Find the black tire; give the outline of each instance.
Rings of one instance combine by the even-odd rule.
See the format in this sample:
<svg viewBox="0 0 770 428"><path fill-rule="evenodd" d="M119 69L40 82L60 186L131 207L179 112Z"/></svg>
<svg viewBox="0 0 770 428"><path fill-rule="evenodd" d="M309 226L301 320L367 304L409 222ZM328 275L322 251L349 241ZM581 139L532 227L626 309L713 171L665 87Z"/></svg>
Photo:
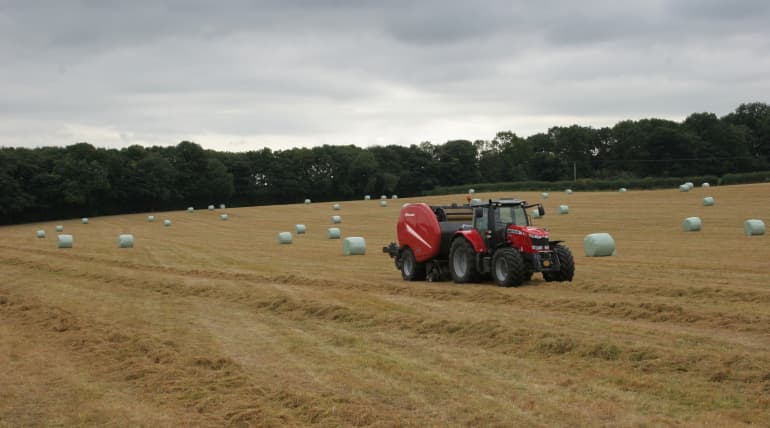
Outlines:
<svg viewBox="0 0 770 428"><path fill-rule="evenodd" d="M493 256L491 269L492 277L496 284L504 287L519 286L525 281L527 270L525 266L523 258L519 252L512 248L503 248L496 251Z"/></svg>
<svg viewBox="0 0 770 428"><path fill-rule="evenodd" d="M574 260L572 253L566 246L561 245L557 245L553 247L555 254L558 258L560 265L560 270L556 272L543 272L544 279L548 282L555 281L572 281L575 269Z"/></svg>
<svg viewBox="0 0 770 428"><path fill-rule="evenodd" d="M476 266L475 258L475 251L469 242L463 238L457 238L451 245L449 255L449 267L452 278L455 283L461 283L478 282L480 277L479 271Z"/></svg>
<svg viewBox="0 0 770 428"><path fill-rule="evenodd" d="M407 281L418 281L425 280L426 276L426 270L425 263L418 263L411 249L407 247L402 251L401 258L401 268L402 278Z"/></svg>

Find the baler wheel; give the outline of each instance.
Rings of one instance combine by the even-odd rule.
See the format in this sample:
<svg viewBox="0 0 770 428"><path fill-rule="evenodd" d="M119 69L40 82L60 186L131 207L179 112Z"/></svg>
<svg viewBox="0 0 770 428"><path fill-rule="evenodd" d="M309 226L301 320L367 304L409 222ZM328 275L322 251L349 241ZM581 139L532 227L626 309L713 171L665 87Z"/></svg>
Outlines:
<svg viewBox="0 0 770 428"><path fill-rule="evenodd" d="M426 270L425 263L418 263L411 249L407 247L402 251L401 260L401 266L402 278L407 281L418 281L425 280L426 276Z"/></svg>

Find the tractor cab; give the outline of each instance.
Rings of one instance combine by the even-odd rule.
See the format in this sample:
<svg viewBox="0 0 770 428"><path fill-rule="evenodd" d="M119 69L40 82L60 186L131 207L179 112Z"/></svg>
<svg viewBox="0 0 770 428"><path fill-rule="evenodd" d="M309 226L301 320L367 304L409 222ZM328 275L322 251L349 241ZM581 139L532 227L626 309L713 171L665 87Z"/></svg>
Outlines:
<svg viewBox="0 0 770 428"><path fill-rule="evenodd" d="M547 242L548 233L540 229L532 227L526 209L532 207L537 207L540 215L544 215L544 210L541 204L527 205L525 201L516 199L502 199L498 200L491 200L485 203L470 204L474 212L473 221L473 228L477 230L484 239L488 249L504 246L512 246L523 247L516 244L515 236L525 236L533 238L545 238ZM526 245L530 251L532 251L531 245Z"/></svg>

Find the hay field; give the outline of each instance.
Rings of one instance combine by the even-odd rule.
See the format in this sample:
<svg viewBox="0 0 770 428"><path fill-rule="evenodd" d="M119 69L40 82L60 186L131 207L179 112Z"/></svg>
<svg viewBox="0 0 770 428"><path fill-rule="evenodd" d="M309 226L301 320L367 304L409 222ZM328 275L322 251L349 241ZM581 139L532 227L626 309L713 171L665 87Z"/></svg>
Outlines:
<svg viewBox="0 0 770 428"><path fill-rule="evenodd" d="M550 192L545 217L534 221L571 246L576 257L576 277L572 283L545 283L539 274L526 286L505 289L492 284L406 283L380 248L395 239L395 222L402 202L461 203L465 195L393 200L383 209L378 200L343 202L341 211L332 211L331 203L228 209L229 221L220 221L219 211L157 213L155 223L146 222L146 214L92 218L88 226L74 220L0 228L0 426L529 426L767 426L770 416L770 236L744 237L743 220L757 217L770 224L770 183L705 189L583 193ZM342 235L366 237L366 256L342 257L342 241L325 239L332 215L342 215ZM582 238L593 232L610 232L617 242L617 257L584 258ZM289 245L276 244L277 232L294 230L294 223L306 223L309 232ZM56 249L56 223L75 236L73 249ZM687 216L701 216L704 230L694 233L681 232L681 221ZM118 249L116 240L119 233L134 233L134 249ZM480 197L515 196L539 202L539 192L476 195ZM715 206L702 207L703 196L714 196ZM557 214L560 203L571 207L568 215ZM38 228L46 229L46 239L34 237ZM165 217L173 221L171 228L162 227Z"/></svg>

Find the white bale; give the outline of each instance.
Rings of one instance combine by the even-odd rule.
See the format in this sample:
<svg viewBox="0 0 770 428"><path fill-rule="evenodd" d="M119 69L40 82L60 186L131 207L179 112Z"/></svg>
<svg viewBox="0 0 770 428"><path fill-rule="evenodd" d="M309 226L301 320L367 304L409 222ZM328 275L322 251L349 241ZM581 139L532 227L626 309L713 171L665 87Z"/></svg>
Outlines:
<svg viewBox="0 0 770 428"><path fill-rule="evenodd" d="M702 183L701 187L706 188L710 187L710 184L707 182L703 182L705 183Z"/></svg>
<svg viewBox="0 0 770 428"><path fill-rule="evenodd" d="M627 189L624 187L622 187L617 191L622 192L627 192Z"/></svg>
<svg viewBox="0 0 770 428"><path fill-rule="evenodd" d="M279 244L291 244L292 242L292 236L291 232L280 232L277 236L277 240Z"/></svg>
<svg viewBox="0 0 770 428"><path fill-rule="evenodd" d="M687 192L691 189L685 184L683 184L679 186L680 193L681 192Z"/></svg>
<svg viewBox="0 0 770 428"><path fill-rule="evenodd" d="M583 244L585 255L589 257L597 257L614 256L616 252L615 243L611 235L607 233L596 233L585 236Z"/></svg>
<svg viewBox="0 0 770 428"><path fill-rule="evenodd" d="M226 209L226 205L224 204L220 204L219 208L222 209Z"/></svg>
<svg viewBox="0 0 770 428"><path fill-rule="evenodd" d="M70 234L62 234L58 235L57 247L60 248L72 248L73 246L73 236Z"/></svg>
<svg viewBox="0 0 770 428"><path fill-rule="evenodd" d="M296 224L295 226L295 230L297 234L305 234L306 232L306 228L305 224Z"/></svg>
<svg viewBox="0 0 770 428"><path fill-rule="evenodd" d="M209 211L213 211L215 210L215 206L212 204L213 205L208 205L208 209Z"/></svg>
<svg viewBox="0 0 770 428"><path fill-rule="evenodd" d="M744 232L746 236L764 235L766 229L765 224L762 220L758 219L749 219L744 222Z"/></svg>
<svg viewBox="0 0 770 428"><path fill-rule="evenodd" d="M365 255L366 249L366 245L364 237L348 237L343 240L343 256L360 255Z"/></svg>
<svg viewBox="0 0 770 428"><path fill-rule="evenodd" d="M305 199L304 202L304 204L308 205L311 204L311 200L309 199Z"/></svg>
<svg viewBox="0 0 770 428"><path fill-rule="evenodd" d="M89 224L89 219L84 217L84 218L81 219L83 225L84 224Z"/></svg>
<svg viewBox="0 0 770 428"><path fill-rule="evenodd" d="M398 199L398 195L395 194L391 196L391 199Z"/></svg>
<svg viewBox="0 0 770 428"><path fill-rule="evenodd" d="M328 240L329 239L340 239L340 237L341 233L339 228L333 227L332 228L328 228L327 233Z"/></svg>
<svg viewBox="0 0 770 428"><path fill-rule="evenodd" d="M56 231L58 232L62 232L63 230L63 225L57 225L56 227Z"/></svg>
<svg viewBox="0 0 770 428"><path fill-rule="evenodd" d="M339 203L335 203L335 205L334 203L332 207L333 209L334 210L340 210L340 208L341 208Z"/></svg>
<svg viewBox="0 0 770 428"><path fill-rule="evenodd" d="M192 213L194 212L194 207L188 207L187 210L187 212Z"/></svg>
<svg viewBox="0 0 770 428"><path fill-rule="evenodd" d="M714 198L709 196L703 198L703 205L706 206L713 206L714 204Z"/></svg>
<svg viewBox="0 0 770 428"><path fill-rule="evenodd" d="M572 189L567 189L566 188L565 193L568 195L572 194L573 190L572 192Z"/></svg>
<svg viewBox="0 0 770 428"><path fill-rule="evenodd" d="M683 220L682 227L683 231L688 232L700 231L702 224L700 217L689 217Z"/></svg>
<svg viewBox="0 0 770 428"><path fill-rule="evenodd" d="M694 184L691 182L686 182L685 184L690 190L694 188Z"/></svg>
<svg viewBox="0 0 770 428"><path fill-rule="evenodd" d="M365 195L364 200L370 200L371 198L371 196L369 195Z"/></svg>
<svg viewBox="0 0 770 428"><path fill-rule="evenodd" d="M154 222L155 220L155 216L151 215L148 215L147 220L149 222Z"/></svg>
<svg viewBox="0 0 770 428"><path fill-rule="evenodd" d="M331 217L331 219L333 224L337 224L341 223L341 216L337 215L335 215Z"/></svg>
<svg viewBox="0 0 770 428"><path fill-rule="evenodd" d="M133 248L134 244L134 236L131 234L120 234L118 237L118 247L121 248Z"/></svg>
<svg viewBox="0 0 770 428"><path fill-rule="evenodd" d="M41 229L42 230L38 230L36 233L37 238L45 238L46 236L45 230Z"/></svg>
<svg viewBox="0 0 770 428"><path fill-rule="evenodd" d="M480 204L482 203L481 199L477 198L472 198L470 202L470 205L475 205Z"/></svg>
<svg viewBox="0 0 770 428"><path fill-rule="evenodd" d="M167 219L165 219L164 222L164 226L167 227L171 226L172 222L171 220Z"/></svg>
<svg viewBox="0 0 770 428"><path fill-rule="evenodd" d="M387 205L387 200L381 200L380 202L380 206L383 207L387 207L388 203Z"/></svg>
<svg viewBox="0 0 770 428"><path fill-rule="evenodd" d="M559 210L560 210L560 214L568 214L569 212L569 207L566 205L560 205Z"/></svg>
<svg viewBox="0 0 770 428"><path fill-rule="evenodd" d="M475 193L475 189L471 188L471 190L470 188L468 192L469 194L473 194Z"/></svg>
<svg viewBox="0 0 770 428"><path fill-rule="evenodd" d="M380 199L382 200L386 200L387 198L387 196L385 195L381 195Z"/></svg>
<svg viewBox="0 0 770 428"><path fill-rule="evenodd" d="M545 192L541 193L542 200L543 199L548 199L549 197L549 193Z"/></svg>
<svg viewBox="0 0 770 428"><path fill-rule="evenodd" d="M536 208L535 208L531 210L531 214L532 218L540 218L539 210Z"/></svg>
<svg viewBox="0 0 770 428"><path fill-rule="evenodd" d="M224 214L224 213L220 215L221 220L225 221L229 219L229 218L228 214Z"/></svg>

